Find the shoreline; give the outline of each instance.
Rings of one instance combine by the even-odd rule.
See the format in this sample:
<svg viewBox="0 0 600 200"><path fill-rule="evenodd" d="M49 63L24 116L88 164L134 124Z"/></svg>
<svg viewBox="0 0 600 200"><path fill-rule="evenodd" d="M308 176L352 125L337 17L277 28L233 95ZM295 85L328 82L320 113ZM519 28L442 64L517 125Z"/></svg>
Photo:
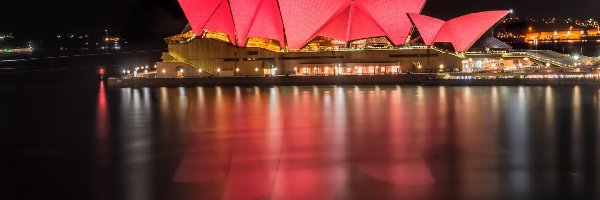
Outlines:
<svg viewBox="0 0 600 200"><path fill-rule="evenodd" d="M200 78L108 78L107 82L107 86L111 88L128 88L151 87L187 87L210 86L302 86L325 85L412 85L435 86L537 86L560 85L581 85L600 86L600 79L596 78L505 78L484 79L482 78L468 79L448 79L438 74L402 74L400 75L366 75L344 76L286 76L264 77L222 77Z"/></svg>

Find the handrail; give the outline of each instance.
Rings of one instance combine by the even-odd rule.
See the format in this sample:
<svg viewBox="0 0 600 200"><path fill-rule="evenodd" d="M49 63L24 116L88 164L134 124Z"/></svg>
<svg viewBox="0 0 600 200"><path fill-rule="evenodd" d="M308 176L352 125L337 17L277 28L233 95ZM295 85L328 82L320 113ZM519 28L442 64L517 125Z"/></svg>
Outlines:
<svg viewBox="0 0 600 200"><path fill-rule="evenodd" d="M205 68L194 65L196 64L191 63L180 57L176 55L171 52L168 52L169 55L176 59L180 62L187 64L195 68L201 69L212 75L215 75L215 73L214 73L209 70L208 70Z"/></svg>
<svg viewBox="0 0 600 200"><path fill-rule="evenodd" d="M573 66L566 63L564 63L552 58L543 58L542 56L538 56L534 53L541 52L557 53L553 51L543 50L539 50L535 51L529 50L527 51L515 51L508 53L503 54L502 57L525 57L543 62L550 63L560 67L564 67L564 68Z"/></svg>

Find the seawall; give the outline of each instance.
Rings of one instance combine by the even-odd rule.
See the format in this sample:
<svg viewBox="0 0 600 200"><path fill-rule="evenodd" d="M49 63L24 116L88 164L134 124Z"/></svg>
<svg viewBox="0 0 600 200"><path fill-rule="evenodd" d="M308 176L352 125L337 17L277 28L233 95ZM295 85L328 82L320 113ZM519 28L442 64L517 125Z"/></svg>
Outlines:
<svg viewBox="0 0 600 200"><path fill-rule="evenodd" d="M434 74L404 74L400 75L380 75L368 76L364 75L350 76L290 76L260 77L222 77L200 78L109 78L106 86L115 88L132 87L186 87L209 86L295 86L318 85L413 85L436 86L535 86L558 85L587 85L600 86L600 79L586 78L564 78L558 79L546 78L542 79L518 78L480 79L443 79Z"/></svg>

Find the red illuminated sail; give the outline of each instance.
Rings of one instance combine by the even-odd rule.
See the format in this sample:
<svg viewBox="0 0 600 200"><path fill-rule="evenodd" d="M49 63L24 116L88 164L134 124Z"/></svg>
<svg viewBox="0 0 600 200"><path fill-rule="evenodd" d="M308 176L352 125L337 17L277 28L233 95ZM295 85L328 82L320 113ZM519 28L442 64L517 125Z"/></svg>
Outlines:
<svg viewBox="0 0 600 200"><path fill-rule="evenodd" d="M283 25L276 0L257 0L253 1L243 0L230 0L231 9L235 24L237 38L239 46L245 46L248 37L254 37L274 39L279 41L283 47L284 41Z"/></svg>
<svg viewBox="0 0 600 200"><path fill-rule="evenodd" d="M353 3L342 12L336 16L327 24L324 27L316 36L324 36L341 40L346 41L350 41L360 39L376 37L386 36L385 32L383 31L370 15L360 8L356 7L355 3Z"/></svg>
<svg viewBox="0 0 600 200"><path fill-rule="evenodd" d="M229 37L231 44L237 45L235 38L235 28L232 20L232 16L230 11L229 4L226 0L222 0L221 2L214 12L212 16L206 25L204 29L226 33Z"/></svg>
<svg viewBox="0 0 600 200"><path fill-rule="evenodd" d="M232 44L238 46L245 46L249 37L267 38L278 40L282 46L286 45L291 49L297 49L301 48L317 36L324 36L346 41L375 37L385 36L396 45L401 45L405 43L413 27L411 19L419 31L426 44L430 45L436 42L449 42L453 44L456 51L467 51L481 35L509 12L505 11L492 11L469 14L446 22L435 18L417 14L410 14L410 19L408 13L420 13L426 0L278 0L178 0L194 32L198 35L207 30L222 32L228 35Z"/></svg>
<svg viewBox="0 0 600 200"><path fill-rule="evenodd" d="M373 18L385 32L388 38L396 45L400 45L404 44L410 33L413 27L406 13L420 13L426 0L356 0L358 6L364 8Z"/></svg>
<svg viewBox="0 0 600 200"><path fill-rule="evenodd" d="M412 19L424 40L427 45L430 45L434 42L447 42L452 43L456 51L461 52L467 51L480 37L496 23L509 13L508 11L488 11L484 12L474 13L455 18L446 22L432 17L416 14L410 14L411 19ZM441 22L444 24L440 26Z"/></svg>
<svg viewBox="0 0 600 200"><path fill-rule="evenodd" d="M456 51L463 52L467 50L488 30L510 12L506 11L488 11L486 12L482 12L465 15L448 21L440 31L447 34L444 35L452 36L453 45Z"/></svg>
<svg viewBox="0 0 600 200"><path fill-rule="evenodd" d="M297 49L301 48L313 38L311 37L336 14L347 8L350 4L352 0L304 0L300 1L296 0L279 0L279 5L285 28L288 48Z"/></svg>
<svg viewBox="0 0 600 200"><path fill-rule="evenodd" d="M442 27L446 22L442 20L435 18L423 15L411 13L410 17L418 30L426 45L432 45L436 38L439 32Z"/></svg>
<svg viewBox="0 0 600 200"><path fill-rule="evenodd" d="M206 0L202 1L196 0L179 0L179 3L190 24L196 35L200 35L202 32L206 24L212 16L217 7L218 7L223 0Z"/></svg>

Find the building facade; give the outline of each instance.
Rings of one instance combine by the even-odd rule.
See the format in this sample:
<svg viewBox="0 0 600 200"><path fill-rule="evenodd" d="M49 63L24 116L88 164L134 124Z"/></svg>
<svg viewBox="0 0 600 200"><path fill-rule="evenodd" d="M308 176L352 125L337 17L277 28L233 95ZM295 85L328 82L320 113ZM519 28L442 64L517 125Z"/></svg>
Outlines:
<svg viewBox="0 0 600 200"><path fill-rule="evenodd" d="M243 48L235 47L229 44L206 38L197 38L188 43L178 44L169 44L169 51L163 53L162 61L157 64L158 77L190 77L213 76L257 76L280 75L373 75L394 74L410 72L416 73L423 72L436 72L442 70L450 70L461 67L462 56L434 48L422 47L387 49L349 50L343 51L293 52L277 52L255 47L247 47Z"/></svg>
<svg viewBox="0 0 600 200"><path fill-rule="evenodd" d="M189 22L189 30L184 30L181 34L165 39L168 43L168 52L163 53L162 62L157 63L157 77L247 76L293 75L298 76L353 75L369 75L430 72L461 70L464 57L462 53L469 49L483 34L506 15L509 11L490 11L470 14L447 21L419 14L424 6L425 0L408 1L404 0L263 0L256 1L241 0L178 0ZM433 44L449 44L454 48L442 50Z"/></svg>

